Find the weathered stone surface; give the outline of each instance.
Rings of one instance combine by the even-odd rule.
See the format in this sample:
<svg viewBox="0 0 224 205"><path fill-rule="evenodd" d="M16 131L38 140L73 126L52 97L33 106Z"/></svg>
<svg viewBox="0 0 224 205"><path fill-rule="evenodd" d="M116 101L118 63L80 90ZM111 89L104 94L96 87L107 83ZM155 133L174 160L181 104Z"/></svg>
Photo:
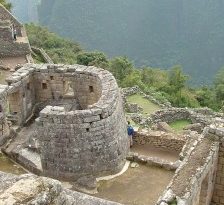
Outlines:
<svg viewBox="0 0 224 205"><path fill-rule="evenodd" d="M60 182L49 178L34 176L36 175L29 174L18 176L13 175L0 172L0 205L17 205L21 204L34 205L90 205L120 205L117 203L108 201L89 196L81 193L71 191L63 188Z"/></svg>
<svg viewBox="0 0 224 205"><path fill-rule="evenodd" d="M38 141L42 167L44 175L56 178L75 181L83 177L95 178L101 176L113 174L117 173L123 168L129 148L125 117L124 115L121 95L116 82L112 74L99 68L76 65L69 66L65 65L33 65L29 64L19 69L10 77L6 81L10 83L10 93L7 86L4 91L8 97L11 119L14 117L15 124L22 125L35 113L39 112L39 117L36 121L35 135L34 138ZM92 189L91 179L88 186L82 179L82 184ZM7 105L5 100L4 104Z"/></svg>
<svg viewBox="0 0 224 205"><path fill-rule="evenodd" d="M168 132L172 132L170 133L174 132L172 128L165 122L158 122L157 125L156 124L158 130Z"/></svg>

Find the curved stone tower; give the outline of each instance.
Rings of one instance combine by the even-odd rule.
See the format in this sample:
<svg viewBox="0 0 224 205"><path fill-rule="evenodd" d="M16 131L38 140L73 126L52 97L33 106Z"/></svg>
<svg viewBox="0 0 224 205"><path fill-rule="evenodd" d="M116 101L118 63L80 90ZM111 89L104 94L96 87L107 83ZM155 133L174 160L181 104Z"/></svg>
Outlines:
<svg viewBox="0 0 224 205"><path fill-rule="evenodd" d="M122 105L122 101L117 83L112 74L105 70L93 67L77 66L60 66L52 65L44 70L40 68L40 73L35 77L42 80L42 87L45 93L38 91L37 94L38 98L46 96L53 96L55 102L60 101L62 105L52 106L46 106L40 113L38 120L41 152L41 159L44 175L67 180L76 180L83 177L95 178L101 176L118 173L123 167L125 163L128 150L129 149L125 118Z"/></svg>

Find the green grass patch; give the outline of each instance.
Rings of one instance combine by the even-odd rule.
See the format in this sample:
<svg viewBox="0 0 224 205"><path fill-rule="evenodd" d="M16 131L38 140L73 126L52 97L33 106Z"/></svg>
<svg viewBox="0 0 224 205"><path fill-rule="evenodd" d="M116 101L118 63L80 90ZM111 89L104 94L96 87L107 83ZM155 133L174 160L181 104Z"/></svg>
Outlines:
<svg viewBox="0 0 224 205"><path fill-rule="evenodd" d="M172 129L178 132L182 131L184 127L188 126L187 125L191 124L191 121L187 120L179 120L175 121L169 124Z"/></svg>
<svg viewBox="0 0 224 205"><path fill-rule="evenodd" d="M161 109L160 106L157 105L144 98L142 95L138 94L134 95L132 95L127 97L127 101L131 103L136 103L141 107L143 108L143 114L151 114Z"/></svg>

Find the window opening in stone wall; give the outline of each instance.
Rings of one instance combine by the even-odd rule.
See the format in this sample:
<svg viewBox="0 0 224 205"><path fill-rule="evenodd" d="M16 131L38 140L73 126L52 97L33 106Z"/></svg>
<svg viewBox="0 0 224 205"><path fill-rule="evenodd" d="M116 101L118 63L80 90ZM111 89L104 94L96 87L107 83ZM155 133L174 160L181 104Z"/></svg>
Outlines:
<svg viewBox="0 0 224 205"><path fill-rule="evenodd" d="M26 85L28 91L29 89L30 91L30 83L27 83L27 87Z"/></svg>
<svg viewBox="0 0 224 205"><path fill-rule="evenodd" d="M50 76L50 80L54 80L54 76Z"/></svg>
<svg viewBox="0 0 224 205"><path fill-rule="evenodd" d="M64 81L64 97L74 97L74 91L72 87L72 82L68 81Z"/></svg>
<svg viewBox="0 0 224 205"><path fill-rule="evenodd" d="M94 92L93 86L89 86L89 89L90 93Z"/></svg>
<svg viewBox="0 0 224 205"><path fill-rule="evenodd" d="M1 104L0 107L0 113L3 111L2 106Z"/></svg>
<svg viewBox="0 0 224 205"><path fill-rule="evenodd" d="M47 89L47 84L46 83L42 83L42 89Z"/></svg>

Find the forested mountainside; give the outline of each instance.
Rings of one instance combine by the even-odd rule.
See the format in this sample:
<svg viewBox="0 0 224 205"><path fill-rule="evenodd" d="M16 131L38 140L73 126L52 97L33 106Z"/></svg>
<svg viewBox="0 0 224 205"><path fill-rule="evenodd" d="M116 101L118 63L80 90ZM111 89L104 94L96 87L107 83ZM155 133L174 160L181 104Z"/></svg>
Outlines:
<svg viewBox="0 0 224 205"><path fill-rule="evenodd" d="M12 3L13 7L12 8L12 12L20 21L24 23L29 22L38 22L38 17L37 6L40 2L40 0L8 0L8 2Z"/></svg>
<svg viewBox="0 0 224 205"><path fill-rule="evenodd" d="M99 67L109 70L115 77L120 87L125 87L138 86L146 93L152 95L157 99L161 101L168 99L172 104L173 106L182 107L209 107L217 111L221 109L224 113L224 66L217 72L214 71L215 79L213 83L209 86L196 87L192 88L187 84L189 77L182 70L181 66L174 66L169 70L163 70L159 68L151 67L144 67L138 68L126 57L119 56L110 59L102 52L90 52L83 49L79 44L74 41L64 39L56 34L48 31L46 28L32 24L27 24L26 29L31 46L42 48L48 53L55 63L70 64L76 63L89 66L93 65ZM33 56L36 63L41 63L43 59L38 55L33 53ZM1 3L10 9L11 4L7 4L6 0L0 0Z"/></svg>
<svg viewBox="0 0 224 205"><path fill-rule="evenodd" d="M224 0L171 0L167 1L161 0L115 0L111 1L105 0L42 0L39 10L39 19L41 24L47 26L53 31L61 35L78 41L88 49L96 50L100 50L111 56L126 55L133 60L137 66L147 65L154 67L167 68L180 63L183 67L185 72L191 75L193 83L198 84L204 84L212 81L214 75L220 67L224 65Z"/></svg>

